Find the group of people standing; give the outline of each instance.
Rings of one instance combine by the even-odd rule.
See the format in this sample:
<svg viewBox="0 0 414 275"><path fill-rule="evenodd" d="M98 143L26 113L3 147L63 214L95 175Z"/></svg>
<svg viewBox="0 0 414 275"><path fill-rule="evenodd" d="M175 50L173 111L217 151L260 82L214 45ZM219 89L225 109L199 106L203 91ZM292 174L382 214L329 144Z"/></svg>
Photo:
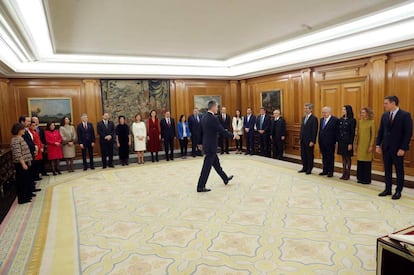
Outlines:
<svg viewBox="0 0 414 275"><path fill-rule="evenodd" d="M343 175L339 179L349 180L351 172L351 158L357 151L357 183L366 184L371 183L373 151L383 155L386 188L379 196L391 195L392 177L392 166L395 166L397 174L397 187L392 199L400 199L404 181L404 156L409 147L410 140L412 135L412 119L410 114L398 108L399 100L397 96L387 96L384 100L384 106L385 112L382 116L376 140L375 139L375 124L373 118L373 111L367 107L360 109L360 119L357 124L353 111L352 106L348 105L343 106L341 119L332 115L331 107L327 106L322 108L322 116L319 121L313 114L313 104L308 103L303 106L305 115L302 120L300 134L302 168L299 173L311 174L314 163L314 150L317 136L322 159L322 171L318 174L322 176L333 177L335 156L335 147L337 150L337 154L342 156Z"/></svg>

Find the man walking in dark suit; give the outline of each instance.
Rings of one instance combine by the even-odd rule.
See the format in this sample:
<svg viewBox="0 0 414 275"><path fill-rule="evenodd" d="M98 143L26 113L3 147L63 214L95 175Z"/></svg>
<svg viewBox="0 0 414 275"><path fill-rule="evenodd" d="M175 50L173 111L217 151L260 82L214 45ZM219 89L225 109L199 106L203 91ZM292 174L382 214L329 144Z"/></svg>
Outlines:
<svg viewBox="0 0 414 275"><path fill-rule="evenodd" d="M94 130L93 125L92 123L88 122L88 118L87 114L82 114L81 117L81 123L79 123L77 127L78 141L81 149L83 162L83 170L87 170L86 151L87 149L90 161L90 167L92 170L94 169L93 150L95 143L95 134Z"/></svg>
<svg viewBox="0 0 414 275"><path fill-rule="evenodd" d="M174 140L176 136L176 130L175 123L173 118L171 118L171 115L169 111L167 111L164 118L160 120L161 136L162 141L163 139L165 152L166 159L167 161L172 160L174 160L173 154L174 148Z"/></svg>
<svg viewBox="0 0 414 275"><path fill-rule="evenodd" d="M252 111L250 107L249 108L248 106L246 115L244 118L243 125L245 133L246 143L246 153L244 154L249 155L247 154L253 155L254 153L254 130L256 122L256 118L252 113Z"/></svg>
<svg viewBox="0 0 414 275"><path fill-rule="evenodd" d="M230 129L230 117L226 112L226 107L222 107L221 109L221 113L219 117L219 120L225 130L229 131ZM223 153L229 154L229 140L227 136L220 135L219 138L219 145L221 149L221 154L225 154Z"/></svg>
<svg viewBox="0 0 414 275"><path fill-rule="evenodd" d="M270 157L270 131L271 121L269 117L266 113L265 107L261 107L260 109L260 113L256 120L256 128L259 134L259 138L260 150L261 155L264 156Z"/></svg>
<svg viewBox="0 0 414 275"><path fill-rule="evenodd" d="M223 135L228 138L233 138L237 139L241 138L238 135L234 136L233 133L226 131L221 124L217 119L216 115L218 107L217 102L213 101L208 101L208 112L202 117L201 124L201 138L199 142L199 146L200 150L204 150L205 157L203 164L197 187L197 192L207 192L212 190L205 188L212 165L216 171L222 179L226 186L233 176L228 177L221 167L217 154L217 134Z"/></svg>
<svg viewBox="0 0 414 275"><path fill-rule="evenodd" d="M286 123L283 117L280 116L280 111L281 110L277 109L273 111L274 118L271 125L271 137L273 148L273 158L281 160L283 156L284 145L286 134Z"/></svg>
<svg viewBox="0 0 414 275"><path fill-rule="evenodd" d="M108 113L104 113L102 119L103 117L102 121L98 122L97 127L97 131L99 136L101 149L103 170L104 169L108 166L113 168L114 167L113 162L113 152L115 133L115 126L113 122L109 120L109 115ZM108 162L107 160L108 157Z"/></svg>
<svg viewBox="0 0 414 275"><path fill-rule="evenodd" d="M395 167L397 179L397 187L392 199L400 199L404 183L404 156L409 149L409 145L412 135L412 128L413 122L411 116L411 114L399 108L399 100L397 96L387 96L384 100L384 106L385 112L382 116L378 133L376 144L376 152L379 154L383 153L383 157L385 176L385 190L378 195L383 196L391 195L392 191L392 165L396 166Z"/></svg>
<svg viewBox="0 0 414 275"><path fill-rule="evenodd" d="M333 177L334 168L335 146L337 140L338 124L338 119L334 116L331 115L331 107L326 106L322 108L322 116L324 116L320 119L319 144L322 155L323 171L318 174L322 176L326 175L329 177Z"/></svg>
<svg viewBox="0 0 414 275"><path fill-rule="evenodd" d="M191 135L192 147L192 156L195 157L200 154L201 157L201 153L198 149L198 141L200 137L200 125L201 119L200 117L198 108L194 108L193 110L193 114L189 116L188 121L190 131Z"/></svg>
<svg viewBox="0 0 414 275"><path fill-rule="evenodd" d="M301 161L302 161L303 168L297 172L301 173L305 173L309 175L313 169L314 161L314 147L316 140L318 129L318 119L314 116L312 112L313 108L313 104L307 102L304 106L304 111L305 115L302 120L300 132Z"/></svg>

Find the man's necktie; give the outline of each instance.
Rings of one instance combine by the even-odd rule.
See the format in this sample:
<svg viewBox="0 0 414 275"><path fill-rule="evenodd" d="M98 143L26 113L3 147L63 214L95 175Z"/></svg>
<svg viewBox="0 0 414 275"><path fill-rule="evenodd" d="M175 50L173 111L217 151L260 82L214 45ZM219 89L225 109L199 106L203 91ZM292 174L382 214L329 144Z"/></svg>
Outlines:
<svg viewBox="0 0 414 275"><path fill-rule="evenodd" d="M309 116L306 116L304 122L304 124L306 124L309 118Z"/></svg>
<svg viewBox="0 0 414 275"><path fill-rule="evenodd" d="M389 124L392 125L393 121L393 112L390 112L389 119Z"/></svg>
<svg viewBox="0 0 414 275"><path fill-rule="evenodd" d="M323 119L322 129L324 129L326 126L326 119Z"/></svg>
<svg viewBox="0 0 414 275"><path fill-rule="evenodd" d="M263 122L264 119L262 115L260 118L260 125L259 123L260 130L262 130Z"/></svg>

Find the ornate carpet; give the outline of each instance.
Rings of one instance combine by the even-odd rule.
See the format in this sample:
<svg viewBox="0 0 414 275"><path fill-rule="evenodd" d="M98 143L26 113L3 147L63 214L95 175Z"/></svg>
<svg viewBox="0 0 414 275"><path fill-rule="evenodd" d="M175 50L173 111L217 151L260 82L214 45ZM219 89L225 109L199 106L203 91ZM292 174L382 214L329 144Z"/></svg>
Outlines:
<svg viewBox="0 0 414 275"><path fill-rule="evenodd" d="M0 274L11 274L296 274L375 274L376 258L376 238L414 224L414 196L404 193L402 200L394 201L389 197L381 198L376 195L383 189L382 184L363 186L351 181L342 181L314 175L309 176L297 173L299 165L258 157L248 157L236 155L226 155L220 159L226 173L236 175L229 185L225 186L213 169L207 186L213 190L207 193L196 193L196 184L202 164L201 158L122 167L111 169L71 173L51 178L41 185L46 191L39 192L34 203L30 205L15 205L10 214L0 228Z"/></svg>

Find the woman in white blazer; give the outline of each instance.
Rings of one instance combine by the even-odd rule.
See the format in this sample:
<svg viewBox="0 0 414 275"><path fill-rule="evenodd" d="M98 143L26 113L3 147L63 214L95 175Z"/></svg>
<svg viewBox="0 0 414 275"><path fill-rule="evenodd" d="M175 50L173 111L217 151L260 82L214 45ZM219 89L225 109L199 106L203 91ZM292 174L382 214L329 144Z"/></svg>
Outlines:
<svg viewBox="0 0 414 275"><path fill-rule="evenodd" d="M232 124L233 132L236 136L236 134L241 137L237 140L238 139L235 140L236 144L236 154L241 154L242 152L242 144L243 126L243 118L241 115L241 114L240 110L236 110L236 114L234 118L233 116Z"/></svg>

